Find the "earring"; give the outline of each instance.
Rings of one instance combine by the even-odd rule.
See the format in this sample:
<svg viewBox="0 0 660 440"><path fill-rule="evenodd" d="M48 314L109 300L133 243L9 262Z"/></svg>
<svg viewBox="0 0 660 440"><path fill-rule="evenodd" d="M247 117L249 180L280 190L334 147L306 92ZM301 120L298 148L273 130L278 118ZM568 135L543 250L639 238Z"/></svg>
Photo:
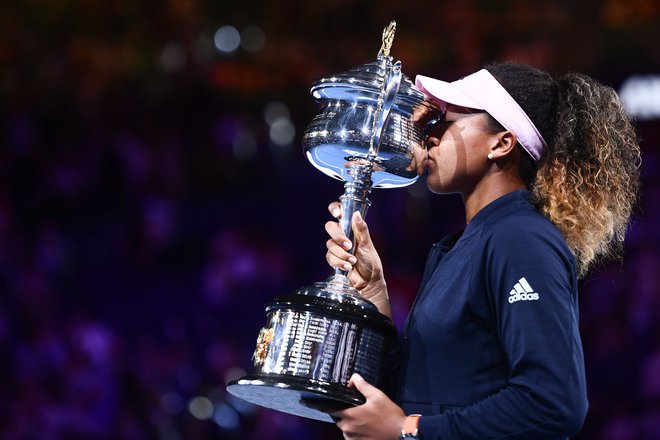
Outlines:
<svg viewBox="0 0 660 440"><path fill-rule="evenodd" d="M487 156L488 160L491 160L492 162L493 158L493 154L491 153L490 152Z"/></svg>

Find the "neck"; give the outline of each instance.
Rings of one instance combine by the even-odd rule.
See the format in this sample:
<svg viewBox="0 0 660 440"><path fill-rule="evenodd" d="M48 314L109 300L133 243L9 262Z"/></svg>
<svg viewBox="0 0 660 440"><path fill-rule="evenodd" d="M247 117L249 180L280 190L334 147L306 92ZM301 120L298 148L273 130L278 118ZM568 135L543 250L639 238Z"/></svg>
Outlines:
<svg viewBox="0 0 660 440"><path fill-rule="evenodd" d="M525 185L518 177L512 178L509 176L497 175L485 176L470 193L463 194L463 198L465 207L466 224L470 222L475 215L483 208L493 201L504 195L520 189L528 189Z"/></svg>

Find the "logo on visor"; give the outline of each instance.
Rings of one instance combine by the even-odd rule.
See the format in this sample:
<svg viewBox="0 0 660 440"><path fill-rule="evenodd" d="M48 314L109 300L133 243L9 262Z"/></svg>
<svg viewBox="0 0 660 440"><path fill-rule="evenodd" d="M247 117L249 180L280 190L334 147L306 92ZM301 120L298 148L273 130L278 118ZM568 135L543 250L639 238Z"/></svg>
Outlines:
<svg viewBox="0 0 660 440"><path fill-rule="evenodd" d="M511 291L508 299L509 303L512 303L520 301L530 301L539 300L539 294L535 292L526 279L523 277L516 283Z"/></svg>

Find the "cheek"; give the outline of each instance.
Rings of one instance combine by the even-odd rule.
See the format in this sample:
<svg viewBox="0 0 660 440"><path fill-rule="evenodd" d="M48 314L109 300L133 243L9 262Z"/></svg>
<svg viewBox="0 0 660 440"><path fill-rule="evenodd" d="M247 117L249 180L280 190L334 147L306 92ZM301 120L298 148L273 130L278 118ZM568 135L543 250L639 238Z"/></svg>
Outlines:
<svg viewBox="0 0 660 440"><path fill-rule="evenodd" d="M462 173L462 163L455 145L450 146L445 144L431 153L434 159L429 165L428 170L427 185L432 192L441 192L445 190L451 189L452 185Z"/></svg>
<svg viewBox="0 0 660 440"><path fill-rule="evenodd" d="M441 150L441 161L444 166L449 169L454 170L459 167L459 161L460 163L463 151L460 145L454 142L448 142L444 144Z"/></svg>

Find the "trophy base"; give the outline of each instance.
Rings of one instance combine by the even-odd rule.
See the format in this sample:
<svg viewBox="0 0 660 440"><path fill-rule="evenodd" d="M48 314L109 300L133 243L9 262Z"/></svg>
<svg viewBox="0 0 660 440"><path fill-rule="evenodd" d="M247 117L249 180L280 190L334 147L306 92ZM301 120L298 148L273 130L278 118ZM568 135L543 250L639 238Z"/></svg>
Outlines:
<svg viewBox="0 0 660 440"><path fill-rule="evenodd" d="M395 336L395 331L390 319L380 313L375 305L357 295L351 294L351 284L337 275L326 282L299 289L296 293L278 297L266 307L268 318L266 325L260 332L253 359L257 371L228 384L227 391L233 395L254 404L290 414L326 422L334 422L328 413L365 403L365 399L356 389L347 387L353 373L358 373L370 383L379 384L384 354L389 340Z"/></svg>
<svg viewBox="0 0 660 440"><path fill-rule="evenodd" d="M358 391L342 386L306 378L297 378L286 375L264 374L253 374L231 382L226 386L229 393L246 401L254 404L294 415L325 422L334 422L328 412L336 411L365 403L365 398Z"/></svg>

